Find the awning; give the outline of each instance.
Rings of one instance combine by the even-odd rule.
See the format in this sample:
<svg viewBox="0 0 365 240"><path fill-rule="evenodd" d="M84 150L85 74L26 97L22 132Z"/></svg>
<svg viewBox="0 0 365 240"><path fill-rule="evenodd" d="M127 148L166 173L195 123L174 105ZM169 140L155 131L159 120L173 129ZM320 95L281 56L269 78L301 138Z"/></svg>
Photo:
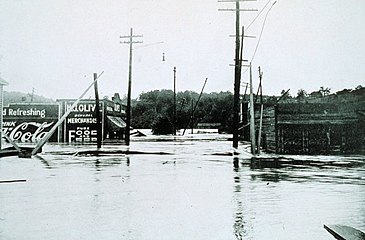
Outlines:
<svg viewBox="0 0 365 240"><path fill-rule="evenodd" d="M111 116L107 116L108 120L108 123L110 130L114 131L118 131L125 128L126 127L126 123L125 122L121 117Z"/></svg>

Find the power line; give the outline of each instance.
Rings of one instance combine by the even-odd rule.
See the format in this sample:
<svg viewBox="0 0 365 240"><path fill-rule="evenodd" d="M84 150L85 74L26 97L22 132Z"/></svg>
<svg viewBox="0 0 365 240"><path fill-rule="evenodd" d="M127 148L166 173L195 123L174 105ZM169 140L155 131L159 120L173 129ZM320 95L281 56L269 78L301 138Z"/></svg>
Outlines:
<svg viewBox="0 0 365 240"><path fill-rule="evenodd" d="M255 56L260 42L265 25L266 21L266 20L270 11L277 1L275 1L267 12L265 16L265 17L261 30L258 40L254 53L252 57L251 62L252 62Z"/></svg>
<svg viewBox="0 0 365 240"><path fill-rule="evenodd" d="M271 1L272 0L269 0L261 10L251 22L246 29L247 31L250 27L256 20L261 14L267 6Z"/></svg>
<svg viewBox="0 0 365 240"><path fill-rule="evenodd" d="M156 42L142 45L134 47L134 49L144 48L147 47L160 44L164 43L164 41L159 41L161 42Z"/></svg>
<svg viewBox="0 0 365 240"><path fill-rule="evenodd" d="M272 8L276 3L278 1L275 1L271 6L267 12L266 13L262 27L260 33L257 44L256 45L253 55L250 62L252 62L255 56L258 49L259 44L262 36L266 21L267 18L269 13ZM241 74L245 74L248 70L248 68L246 68L246 70ZM267 5L271 0L264 6L263 10L265 8L266 8ZM259 14L263 11L261 10ZM253 19L256 20L256 19L257 18ZM252 23L251 21L251 23L250 26Z"/></svg>

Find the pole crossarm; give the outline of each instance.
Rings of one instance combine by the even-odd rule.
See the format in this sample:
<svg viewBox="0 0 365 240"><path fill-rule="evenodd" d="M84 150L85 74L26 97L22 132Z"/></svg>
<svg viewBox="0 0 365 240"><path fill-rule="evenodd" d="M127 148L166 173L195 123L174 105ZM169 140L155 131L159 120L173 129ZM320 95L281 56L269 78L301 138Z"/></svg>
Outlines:
<svg viewBox="0 0 365 240"><path fill-rule="evenodd" d="M256 1L258 0L218 0L218 2L251 2Z"/></svg>
<svg viewBox="0 0 365 240"><path fill-rule="evenodd" d="M250 65L245 64L241 64L242 67L250 67ZM234 66L234 67L237 65L233 64L229 64L229 66L232 66L230 67ZM239 66L239 65L238 64L238 66Z"/></svg>
<svg viewBox="0 0 365 240"><path fill-rule="evenodd" d="M244 35L243 37L246 38L256 38L256 36ZM229 37L236 37L236 35L229 35ZM242 37L242 36L243 35L239 35L239 37Z"/></svg>
<svg viewBox="0 0 365 240"><path fill-rule="evenodd" d="M143 41L131 41L133 42L127 41L122 41L124 42L121 41L120 43L130 44L131 43L135 44L136 43L143 43Z"/></svg>
<svg viewBox="0 0 365 240"><path fill-rule="evenodd" d="M120 36L120 38L130 38L133 37L131 38L138 37L143 37L143 35L130 35L128 36Z"/></svg>
<svg viewBox="0 0 365 240"><path fill-rule="evenodd" d="M252 11L250 12L254 11L258 11L258 9L247 9L249 8L245 9L238 9L224 8L220 8L222 9L218 9L218 11L233 11L237 12Z"/></svg>

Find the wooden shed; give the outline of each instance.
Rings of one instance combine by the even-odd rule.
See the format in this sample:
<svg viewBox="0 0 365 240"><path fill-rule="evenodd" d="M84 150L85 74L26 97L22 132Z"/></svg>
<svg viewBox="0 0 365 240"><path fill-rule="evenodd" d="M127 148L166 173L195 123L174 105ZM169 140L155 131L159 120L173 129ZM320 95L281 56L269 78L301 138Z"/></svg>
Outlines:
<svg viewBox="0 0 365 240"><path fill-rule="evenodd" d="M325 98L316 99L311 102L307 101L303 102L285 103L273 105L265 105L263 114L262 147L269 152L275 152L281 154L333 154L364 153L365 149L365 88L347 92L345 97L343 94L334 94ZM257 126L259 121L259 107L255 105L255 121Z"/></svg>

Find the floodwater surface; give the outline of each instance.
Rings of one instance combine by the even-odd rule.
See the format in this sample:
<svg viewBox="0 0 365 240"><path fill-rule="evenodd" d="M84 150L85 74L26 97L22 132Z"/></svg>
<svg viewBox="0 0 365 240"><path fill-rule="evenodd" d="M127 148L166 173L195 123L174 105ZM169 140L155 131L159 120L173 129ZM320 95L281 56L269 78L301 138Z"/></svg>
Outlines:
<svg viewBox="0 0 365 240"><path fill-rule="evenodd" d="M92 156L71 154L84 149L92 149L92 146L46 145L42 154L29 159L14 157L0 158L0 181L9 180L27 180L22 182L0 183L0 239L8 240L29 239L137 239L286 239L335 239L323 228L323 224L343 224L365 231L365 156L290 156L290 158L323 163L314 165L284 164L277 168L253 165L248 153L232 156L231 142L226 140L230 135L209 134L205 135L196 134L185 137L145 137L132 139L130 149L141 153L127 155L123 154ZM109 145L102 149L126 149L126 146ZM245 152L249 147L241 142L240 149Z"/></svg>

